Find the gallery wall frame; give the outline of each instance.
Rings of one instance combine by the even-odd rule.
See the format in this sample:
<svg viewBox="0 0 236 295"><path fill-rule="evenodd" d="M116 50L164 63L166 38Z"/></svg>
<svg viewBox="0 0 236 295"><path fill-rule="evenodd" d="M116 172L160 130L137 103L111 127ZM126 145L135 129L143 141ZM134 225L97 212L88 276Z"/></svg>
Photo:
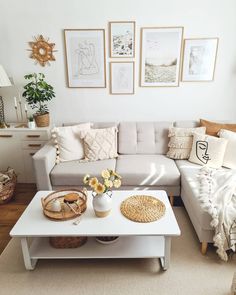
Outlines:
<svg viewBox="0 0 236 295"><path fill-rule="evenodd" d="M142 27L140 33L140 79L139 83L140 87L178 87L179 85L181 69L182 61L181 63L183 42L184 26L177 26L175 27Z"/></svg>
<svg viewBox="0 0 236 295"><path fill-rule="evenodd" d="M66 54L67 82L69 88L106 88L106 63L105 40L105 29L64 29L65 50Z"/></svg>
<svg viewBox="0 0 236 295"><path fill-rule="evenodd" d="M113 61L115 62L110 62L110 94L115 95L131 95L135 93L135 62L133 61Z"/></svg>
<svg viewBox="0 0 236 295"><path fill-rule="evenodd" d="M136 22L134 21L111 21L108 23L109 29L109 56L112 58L133 58L135 57L135 53L136 31Z"/></svg>
<svg viewBox="0 0 236 295"><path fill-rule="evenodd" d="M182 67L181 82L209 82L214 80L214 79L219 41L219 37L213 37L209 38L188 38L184 40Z"/></svg>

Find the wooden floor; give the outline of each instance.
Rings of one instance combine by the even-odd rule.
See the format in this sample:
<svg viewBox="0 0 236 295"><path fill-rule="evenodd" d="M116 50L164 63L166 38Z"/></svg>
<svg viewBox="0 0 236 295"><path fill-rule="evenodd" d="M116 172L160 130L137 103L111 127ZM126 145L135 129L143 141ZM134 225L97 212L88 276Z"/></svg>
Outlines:
<svg viewBox="0 0 236 295"><path fill-rule="evenodd" d="M25 209L35 194L36 192L36 186L33 184L17 184L16 191L14 198L10 201L10 203L4 205L0 205L0 255L10 240L11 239L9 235L9 233L14 225Z"/></svg>

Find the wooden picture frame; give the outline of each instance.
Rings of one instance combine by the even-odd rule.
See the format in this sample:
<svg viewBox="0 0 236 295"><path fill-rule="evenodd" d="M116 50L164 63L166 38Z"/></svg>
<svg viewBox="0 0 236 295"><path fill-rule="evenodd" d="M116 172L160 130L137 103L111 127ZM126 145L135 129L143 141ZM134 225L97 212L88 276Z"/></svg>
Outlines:
<svg viewBox="0 0 236 295"><path fill-rule="evenodd" d="M134 94L135 84L135 64L133 61L129 62L118 61L114 62L110 62L110 94L115 95L130 95Z"/></svg>
<svg viewBox="0 0 236 295"><path fill-rule="evenodd" d="M136 25L135 21L112 21L110 22L109 23L109 56L112 58L134 58L135 56L135 41Z"/></svg>
<svg viewBox="0 0 236 295"><path fill-rule="evenodd" d="M106 70L105 37L105 29L64 29L65 46L66 56L67 76L68 88L106 88Z"/></svg>
<svg viewBox="0 0 236 295"><path fill-rule="evenodd" d="M140 63L140 87L178 87L180 78L181 62L182 48L184 27L145 27L141 28L141 40Z"/></svg>
<svg viewBox="0 0 236 295"><path fill-rule="evenodd" d="M217 55L218 48L219 38L215 37L216 38L190 38L184 40L184 45L182 67L182 71L181 80L184 82L206 82L213 81L214 79Z"/></svg>

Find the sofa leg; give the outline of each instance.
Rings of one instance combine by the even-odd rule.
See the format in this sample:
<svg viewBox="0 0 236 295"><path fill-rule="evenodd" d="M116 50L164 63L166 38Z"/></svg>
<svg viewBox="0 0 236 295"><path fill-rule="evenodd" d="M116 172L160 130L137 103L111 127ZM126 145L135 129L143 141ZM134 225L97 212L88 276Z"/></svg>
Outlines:
<svg viewBox="0 0 236 295"><path fill-rule="evenodd" d="M173 208L174 205L174 196L171 192L169 195L170 203Z"/></svg>
<svg viewBox="0 0 236 295"><path fill-rule="evenodd" d="M208 243L206 242L202 242L201 245L201 251L202 255L205 255L207 253Z"/></svg>

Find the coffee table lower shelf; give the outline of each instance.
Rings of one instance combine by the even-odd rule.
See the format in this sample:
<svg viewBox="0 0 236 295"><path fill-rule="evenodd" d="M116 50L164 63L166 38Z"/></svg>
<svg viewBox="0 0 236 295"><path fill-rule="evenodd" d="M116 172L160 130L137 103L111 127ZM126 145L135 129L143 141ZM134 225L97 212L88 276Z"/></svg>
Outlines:
<svg viewBox="0 0 236 295"><path fill-rule="evenodd" d="M57 249L52 247L49 243L49 239L46 237L42 237L30 238L33 239L30 244L27 237L21 237L21 242L25 265L26 269L30 270L34 269L38 259L66 259L111 258L160 258L163 269L166 270L169 266L170 251L171 241L171 237L163 236L121 236L118 241L112 244L106 245L99 244L95 239L95 237L89 237L87 243L81 247L72 249Z"/></svg>

